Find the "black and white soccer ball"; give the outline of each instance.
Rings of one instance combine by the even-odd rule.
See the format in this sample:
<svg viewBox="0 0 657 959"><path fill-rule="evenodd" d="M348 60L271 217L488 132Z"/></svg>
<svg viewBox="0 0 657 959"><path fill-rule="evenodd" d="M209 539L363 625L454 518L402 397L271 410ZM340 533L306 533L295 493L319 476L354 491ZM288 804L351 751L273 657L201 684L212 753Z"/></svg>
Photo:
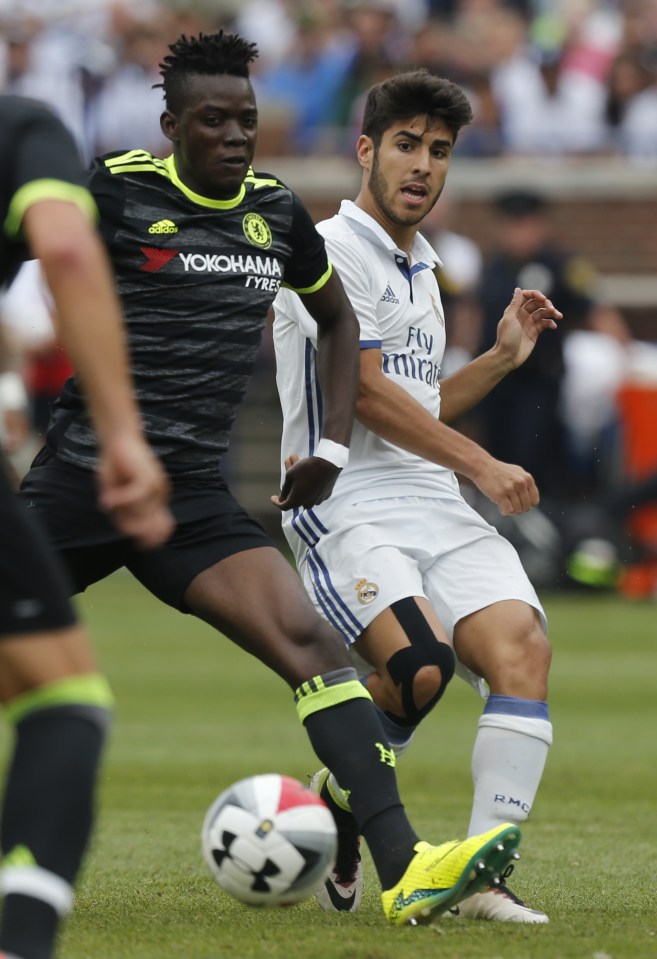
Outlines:
<svg viewBox="0 0 657 959"><path fill-rule="evenodd" d="M267 907L292 905L311 895L322 885L334 864L337 847L337 831L332 814L322 799L293 778L277 774L261 774L238 781L218 796L207 812L201 832L203 855L215 880L222 889L244 903Z"/></svg>

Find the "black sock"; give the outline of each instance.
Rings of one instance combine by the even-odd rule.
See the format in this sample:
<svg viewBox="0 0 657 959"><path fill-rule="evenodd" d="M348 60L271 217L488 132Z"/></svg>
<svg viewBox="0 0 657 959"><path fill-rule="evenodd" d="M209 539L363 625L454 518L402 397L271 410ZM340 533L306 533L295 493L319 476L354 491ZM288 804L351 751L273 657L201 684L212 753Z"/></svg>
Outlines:
<svg viewBox="0 0 657 959"><path fill-rule="evenodd" d="M390 888L400 878L413 855L418 838L408 820L399 795L395 771L395 757L386 740L381 724L370 697L358 681L354 670L340 670L304 684L297 692L297 701L304 700L306 705L299 710L317 757L332 771L341 787L348 793L350 806L359 830L367 842L383 888ZM315 696L317 708L309 710L308 703Z"/></svg>
<svg viewBox="0 0 657 959"><path fill-rule="evenodd" d="M391 888L401 877L414 853L414 846L417 841L415 833L409 834L405 831L401 835L396 828L399 806L394 806L373 816L364 827L363 834L369 847L377 850L377 871L383 889ZM336 860L336 871L340 874L340 865L347 860L351 866L351 855L355 838L360 832L353 814L337 804L325 783L320 795L331 811L335 820L338 832L338 848Z"/></svg>
<svg viewBox="0 0 657 959"><path fill-rule="evenodd" d="M103 709L81 705L64 705L30 711L16 724L16 740L4 796L0 833L7 884L0 927L0 948L26 959L50 959L59 918L56 914L67 910L59 901L76 878L91 832L96 774L109 714ZM11 866L33 865L53 875L57 909L36 891L33 898L24 882L18 890L12 890Z"/></svg>
<svg viewBox="0 0 657 959"><path fill-rule="evenodd" d="M2 917L2 947L21 956L21 959L52 959L60 917L54 908L41 900L18 894L11 894L4 898Z"/></svg>

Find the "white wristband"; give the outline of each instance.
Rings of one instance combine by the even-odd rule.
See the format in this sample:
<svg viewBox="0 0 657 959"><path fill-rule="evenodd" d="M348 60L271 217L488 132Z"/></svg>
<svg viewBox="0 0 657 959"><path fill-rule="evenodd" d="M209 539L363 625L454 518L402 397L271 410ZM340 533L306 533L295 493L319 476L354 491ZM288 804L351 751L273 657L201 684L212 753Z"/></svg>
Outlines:
<svg viewBox="0 0 657 959"><path fill-rule="evenodd" d="M0 409L5 410L21 410L27 407L28 403L28 396L24 381L21 375L14 371L8 371L0 374Z"/></svg>
<svg viewBox="0 0 657 959"><path fill-rule="evenodd" d="M347 464L349 456L349 449L343 445L337 443L327 438L322 438L318 444L313 454L314 456L319 457L331 463L342 470Z"/></svg>

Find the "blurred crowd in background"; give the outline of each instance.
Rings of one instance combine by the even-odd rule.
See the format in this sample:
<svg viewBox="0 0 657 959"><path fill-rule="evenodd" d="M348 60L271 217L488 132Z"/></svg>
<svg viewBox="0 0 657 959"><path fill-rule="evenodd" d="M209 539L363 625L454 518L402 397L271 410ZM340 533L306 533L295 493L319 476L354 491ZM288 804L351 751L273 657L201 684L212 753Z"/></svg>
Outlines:
<svg viewBox="0 0 657 959"><path fill-rule="evenodd" d="M38 98L50 104L74 133L84 160L105 152L140 147L162 157L171 151L158 126L163 103L158 66L175 37L227 29L256 42L260 52L252 73L260 110L260 157L353 157L365 90L400 69L421 66L460 83L473 103L474 121L459 137L454 157L480 160L524 156L556 161L608 157L638 168L657 170L657 0L109 0L0 0L0 91ZM565 564L575 580L594 586L616 585L627 531L636 566L649 567L646 581L626 587L628 594L657 596L657 483L649 468L653 460L657 477L657 405L646 408L645 395L635 411L629 383L648 384L657 398L657 336L638 341L619 308L598 298L594 267L574 250L561 249L551 232L549 199L525 187L491 198L497 223L497 247L484 251L451 222L448 197L443 197L423 230L444 261L440 277L449 329L444 376L494 342L496 325L515 285L543 289L568 318L567 335L544 335L530 361L459 425L503 461L518 462L534 473L543 495L542 509L510 523L489 515L516 544L537 584L555 582ZM4 319L17 336L27 310L31 331L23 362L34 434L41 442L52 399L71 369L53 338L44 303L34 300L34 283L21 278L4 302ZM631 452L619 456L619 420L638 422L642 462L633 477L618 477L620 460L627 466ZM20 446L19 429L9 443Z"/></svg>
<svg viewBox="0 0 657 959"><path fill-rule="evenodd" d="M475 119L457 146L461 156L622 154L638 164L657 159L657 4L652 0L129 0L0 0L0 88L51 102L74 131L86 157L136 142L158 154L165 148L157 122L163 93L152 89L166 45L182 33L212 32L223 27L258 43L260 54L254 69L255 88L267 123L279 117L281 135L267 142L274 153L351 153L358 126L363 93L368 87L401 67L422 66L462 84L473 102Z"/></svg>

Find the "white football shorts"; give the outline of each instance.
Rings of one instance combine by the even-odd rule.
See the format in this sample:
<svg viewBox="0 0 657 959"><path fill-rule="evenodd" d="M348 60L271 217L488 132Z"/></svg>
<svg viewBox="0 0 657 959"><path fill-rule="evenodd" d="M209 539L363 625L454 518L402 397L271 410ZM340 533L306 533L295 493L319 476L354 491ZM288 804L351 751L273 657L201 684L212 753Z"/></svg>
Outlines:
<svg viewBox="0 0 657 959"><path fill-rule="evenodd" d="M515 548L459 496L439 498L417 496L384 498L358 502L342 497L322 503L321 522L313 509L304 514L308 549L300 574L317 610L340 631L350 646L377 615L395 602L408 596L425 596L451 639L455 624L464 617L501 600L522 600L537 610L545 630L548 622L535 590L524 571ZM480 679L457 663L457 672L483 694Z"/></svg>

